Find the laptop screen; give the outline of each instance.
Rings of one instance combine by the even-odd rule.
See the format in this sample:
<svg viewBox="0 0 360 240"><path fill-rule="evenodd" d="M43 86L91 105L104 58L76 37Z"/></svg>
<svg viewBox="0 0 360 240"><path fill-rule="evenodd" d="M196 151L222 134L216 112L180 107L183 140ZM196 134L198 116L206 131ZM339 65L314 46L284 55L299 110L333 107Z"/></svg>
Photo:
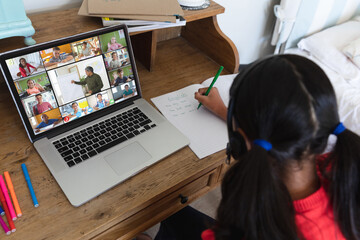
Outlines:
<svg viewBox="0 0 360 240"><path fill-rule="evenodd" d="M10 88L16 101L24 122L30 135L36 136L95 114L138 95L140 90L136 80L136 72L127 34L124 27L119 27L106 30L95 31L91 34L84 34L46 44L41 47L27 48L26 54L21 50L9 57L5 57L2 67L4 71Z"/></svg>

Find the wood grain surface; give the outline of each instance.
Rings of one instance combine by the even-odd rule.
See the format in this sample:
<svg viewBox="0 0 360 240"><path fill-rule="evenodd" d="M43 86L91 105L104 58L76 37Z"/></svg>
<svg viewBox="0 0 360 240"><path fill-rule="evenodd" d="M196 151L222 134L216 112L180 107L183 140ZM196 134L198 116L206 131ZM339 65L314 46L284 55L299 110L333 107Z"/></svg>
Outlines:
<svg viewBox="0 0 360 240"><path fill-rule="evenodd" d="M76 209L70 204L54 179L30 142L6 86L3 81L0 85L0 109L1 113L0 126L0 173L6 171L10 172L23 214L15 223L17 231L9 236L5 236L4 232L0 231L0 238L9 239L112 239L130 239L138 232L142 231L183 207L177 198L179 192L184 191L192 194L189 203L218 185L221 166L225 157L225 152L221 151L206 158L199 160L188 147L181 150L115 187ZM182 37L158 43L158 55L155 61L157 67L151 72L147 71L144 66L138 63L138 70L144 98L148 100L152 97L179 89L193 83L199 83L215 74L219 66L198 50L189 45ZM40 206L34 207L20 167L21 163L26 163ZM157 202L165 204L160 206ZM223 74L229 73L223 70ZM203 183L208 180L208 184Z"/></svg>
<svg viewBox="0 0 360 240"><path fill-rule="evenodd" d="M0 174L9 170L23 214L15 223L17 231L5 237L4 231L0 231L0 239L24 239L28 240L71 239L130 239L138 233L145 230L183 207L178 198L179 194L184 194L190 196L188 204L218 185L226 167L223 166L226 151L221 151L206 158L199 160L191 150L187 147L168 157L78 208L73 207L68 201L53 177L27 137L25 130L7 87L0 73ZM156 46L157 32L134 34L137 42L141 43L141 34L151 40L145 47L149 51L156 52L156 56L146 56L154 67L151 73L137 58L137 64L141 86L144 98L150 102L150 98L176 90L194 83L199 83L208 78L214 76L220 66L183 38L177 38L160 42ZM77 15L78 8L68 10L37 14L30 16L36 31L33 39L40 43L96 29L102 27L101 20L97 18L85 17ZM198 21L224 12L224 8L212 1L211 6L207 9L199 11L184 11L187 22ZM21 163L26 163L40 206L34 208L21 168ZM0 52L24 47L23 38L19 37L0 39ZM226 74L230 72L224 70L222 74Z"/></svg>

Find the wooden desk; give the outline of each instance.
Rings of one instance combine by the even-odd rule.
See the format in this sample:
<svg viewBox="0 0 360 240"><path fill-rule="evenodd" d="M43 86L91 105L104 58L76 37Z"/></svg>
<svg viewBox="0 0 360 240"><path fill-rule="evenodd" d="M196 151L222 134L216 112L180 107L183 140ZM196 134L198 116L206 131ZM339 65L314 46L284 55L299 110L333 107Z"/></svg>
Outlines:
<svg viewBox="0 0 360 240"><path fill-rule="evenodd" d="M218 185L227 166L224 165L225 151L221 151L206 158L199 160L188 147L183 149L115 187L76 209L70 204L32 145L27 136L5 83L0 81L0 110L1 114L0 125L0 172L9 171L24 215L14 222L18 230L9 236L4 237L4 232L0 230L0 239L25 239L29 240L48 239L130 239L138 233L145 230L179 210ZM217 64L182 38L176 38L171 40L160 42L157 49L157 56L155 60L156 67L151 73L142 65L137 63L144 98L149 101L153 97L181 88L193 83L198 83L214 75L219 68ZM64 24L61 20L66 18L67 14L57 18L59 23L56 31L44 23L34 22L37 32L34 37L38 43L65 35L58 29L64 29L68 35L72 30L76 33L89 30L94 27L81 21L76 24L68 23ZM26 162L40 206L34 209L20 166ZM18 43L5 39L0 41L0 52L17 47ZM187 204L180 204L179 194L189 197ZM72 29L63 26L73 24ZM24 41L19 38L19 44ZM224 70L223 74L230 73Z"/></svg>
<svg viewBox="0 0 360 240"><path fill-rule="evenodd" d="M181 194L189 198L188 204L218 185L224 170L225 151L221 151L206 158L199 160L188 147L181 150L78 208L74 208L68 201L56 182L28 139L19 116L4 82L0 86L0 110L1 114L0 125L0 157L1 161L0 172L9 171L24 215L14 222L18 230L6 238L0 230L0 238L13 239L102 239L130 239L137 233L145 230L183 207L178 196ZM153 97L184 87L192 83L199 82L214 75L219 66L199 51L188 44L181 37L159 43L156 63L158 67L152 72L147 71L142 65L138 64L139 75L145 99L149 100ZM27 165L40 206L34 209L20 166L24 161Z"/></svg>

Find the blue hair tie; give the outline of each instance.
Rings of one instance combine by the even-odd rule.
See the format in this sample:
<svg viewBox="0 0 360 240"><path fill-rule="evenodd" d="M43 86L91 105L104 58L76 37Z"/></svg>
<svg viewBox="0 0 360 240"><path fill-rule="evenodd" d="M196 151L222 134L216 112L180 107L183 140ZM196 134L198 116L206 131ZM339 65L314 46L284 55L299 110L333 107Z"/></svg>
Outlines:
<svg viewBox="0 0 360 240"><path fill-rule="evenodd" d="M332 133L335 135L339 135L340 134L344 131L346 130L346 128L341 121L336 127Z"/></svg>
<svg viewBox="0 0 360 240"><path fill-rule="evenodd" d="M259 146L266 150L266 151L270 151L272 148L272 144L264 140L260 139L256 139L255 141L254 139L254 144Z"/></svg>

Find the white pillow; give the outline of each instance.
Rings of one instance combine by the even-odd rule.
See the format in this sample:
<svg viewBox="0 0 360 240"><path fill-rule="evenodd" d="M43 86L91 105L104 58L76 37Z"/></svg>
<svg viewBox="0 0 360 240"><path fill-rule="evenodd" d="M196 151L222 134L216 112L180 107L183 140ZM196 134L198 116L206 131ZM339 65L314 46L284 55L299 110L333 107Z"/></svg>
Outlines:
<svg viewBox="0 0 360 240"><path fill-rule="evenodd" d="M343 49L343 53L360 69L360 38L352 42Z"/></svg>
<svg viewBox="0 0 360 240"><path fill-rule="evenodd" d="M319 60L333 70L338 73L346 79L350 79L354 78L359 74L360 74L359 70L342 52L345 46L355 39L360 38L360 21L349 21L342 24L332 27L326 29L301 40L298 44L299 48L308 52Z"/></svg>

